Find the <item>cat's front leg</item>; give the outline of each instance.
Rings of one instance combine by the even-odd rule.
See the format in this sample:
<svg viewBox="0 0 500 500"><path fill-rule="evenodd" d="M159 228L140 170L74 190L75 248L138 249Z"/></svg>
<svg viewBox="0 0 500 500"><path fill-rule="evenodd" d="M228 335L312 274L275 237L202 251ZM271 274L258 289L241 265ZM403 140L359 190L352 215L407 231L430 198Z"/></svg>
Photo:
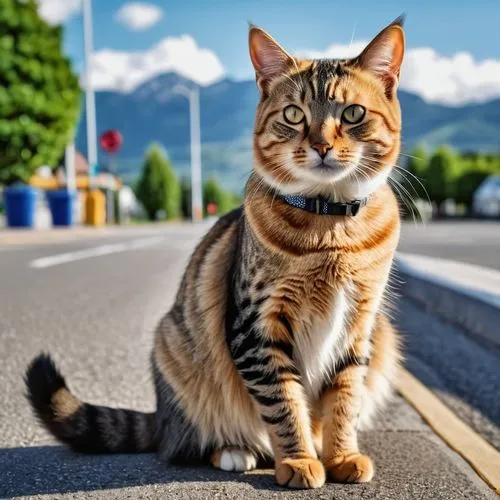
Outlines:
<svg viewBox="0 0 500 500"><path fill-rule="evenodd" d="M323 445L322 460L328 475L333 480L339 482L370 482L375 472L371 458L359 452L357 430L357 426L361 410L364 391L364 379L369 361L365 342L359 342L354 344L350 352L344 359L330 386L324 393L321 401L323 417Z"/></svg>
<svg viewBox="0 0 500 500"><path fill-rule="evenodd" d="M262 418L268 428L272 443L275 457L275 471L277 484L292 488L317 488L325 483L325 472L322 463L318 460L313 441L311 430L311 424L305 394L300 379L300 375L294 364L292 345L285 340L279 340L278 331L266 333L258 327L257 322L245 321L235 330L229 344L236 367L251 395L259 405ZM284 327L279 324L275 326L277 330Z"/></svg>

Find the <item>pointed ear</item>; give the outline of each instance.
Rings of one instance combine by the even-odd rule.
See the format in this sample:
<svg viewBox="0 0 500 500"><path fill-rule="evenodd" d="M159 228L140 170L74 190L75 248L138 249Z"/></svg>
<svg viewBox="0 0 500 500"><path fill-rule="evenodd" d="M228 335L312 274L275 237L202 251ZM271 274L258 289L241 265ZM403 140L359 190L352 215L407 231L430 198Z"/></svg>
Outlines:
<svg viewBox="0 0 500 500"><path fill-rule="evenodd" d="M398 84L400 75L400 70L404 55L405 47L405 37L403 28L404 16L401 16L379 33L365 49L358 58L360 65L380 78L384 83L386 90L386 94L389 99L393 96Z"/></svg>
<svg viewBox="0 0 500 500"><path fill-rule="evenodd" d="M249 48L251 60L256 72L256 76L257 84L261 93L266 94L269 88L269 84L273 79L286 73L294 65L294 60L274 39L263 30L251 24L249 34Z"/></svg>

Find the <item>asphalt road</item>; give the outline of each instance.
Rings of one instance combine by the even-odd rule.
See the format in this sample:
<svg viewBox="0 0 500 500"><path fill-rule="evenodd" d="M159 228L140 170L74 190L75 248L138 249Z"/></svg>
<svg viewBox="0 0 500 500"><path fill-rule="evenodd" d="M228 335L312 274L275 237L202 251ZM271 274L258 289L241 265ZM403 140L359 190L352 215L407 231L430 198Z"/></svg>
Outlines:
<svg viewBox="0 0 500 500"><path fill-rule="evenodd" d="M491 268L500 269L500 221L472 220L461 220L456 222L450 221L437 221L427 224L407 222L403 224L399 250L403 252L450 259Z"/></svg>
<svg viewBox="0 0 500 500"><path fill-rule="evenodd" d="M362 447L373 456L377 467L376 479L370 484L351 486L329 484L313 492L293 492L275 487L271 471L260 470L249 474L229 474L207 468L172 468L158 462L153 455L79 456L57 446L33 419L23 395L22 373L29 360L41 350L51 351L68 378L71 388L86 401L150 411L155 407L148 362L154 325L170 304L189 254L205 227L171 226L159 230L139 229L108 237L53 244L0 247L0 383L2 402L0 406L0 498L44 496L48 498L165 498L173 499L264 498L350 499L355 498L398 499L483 499L495 497L470 468L438 439L416 413L399 397L377 421L374 430L362 436ZM448 358L450 367L457 350L447 351L450 342L434 343L430 334L424 342L408 342L411 356L420 371L443 384L438 389L463 399L480 386L480 380L471 386L465 383L466 366L458 379L449 376L442 382L446 368L429 370L428 366L439 365L439 358ZM496 410L488 405L488 400L495 399L498 371L487 365L488 382L480 398L455 408L467 417L470 408L486 420L477 426L495 440L495 430L488 430ZM408 339L422 337L422 331L438 327L410 304L402 304L399 310ZM450 389L457 380L462 382L461 392ZM460 358L460 363L470 362L469 358Z"/></svg>

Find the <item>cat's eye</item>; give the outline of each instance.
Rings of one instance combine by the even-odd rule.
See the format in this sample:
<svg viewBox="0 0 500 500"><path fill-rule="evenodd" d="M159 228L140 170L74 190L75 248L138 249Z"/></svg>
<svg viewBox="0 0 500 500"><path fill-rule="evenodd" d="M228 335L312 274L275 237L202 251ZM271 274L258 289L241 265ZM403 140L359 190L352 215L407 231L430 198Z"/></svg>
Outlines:
<svg viewBox="0 0 500 500"><path fill-rule="evenodd" d="M287 122L291 124L298 124L303 121L305 116L303 111L298 107L294 105L288 105L284 110L284 117Z"/></svg>
<svg viewBox="0 0 500 500"><path fill-rule="evenodd" d="M365 115L366 111L364 107L360 105L350 105L343 111L342 116L342 121L343 121L349 124L356 124L362 121Z"/></svg>

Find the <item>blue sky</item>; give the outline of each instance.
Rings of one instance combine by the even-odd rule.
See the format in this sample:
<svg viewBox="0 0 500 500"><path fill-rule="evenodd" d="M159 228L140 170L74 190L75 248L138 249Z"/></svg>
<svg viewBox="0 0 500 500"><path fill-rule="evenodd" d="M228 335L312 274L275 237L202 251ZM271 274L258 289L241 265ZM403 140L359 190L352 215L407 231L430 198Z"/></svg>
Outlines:
<svg viewBox="0 0 500 500"><path fill-rule="evenodd" d="M407 14L406 28L408 48L414 50L408 63L411 80L423 80L418 84L406 81L405 86L429 100L445 101L475 100L500 95L500 55L497 44L490 41L496 37L500 15L500 0L359 0L355 1L321 0L266 0L256 1L220 0L190 0L175 3L159 0L138 3L145 7L155 9L159 15L151 25L139 30L120 19L117 13L130 2L122 0L94 0L94 42L96 53L108 49L108 56L100 60L101 71L113 62L112 53L150 52L154 46L166 38L177 39L187 34L199 50L208 49L221 65L217 70L213 63L207 62L207 74L219 75L223 71L226 75L238 78L253 77L247 50L247 20L264 27L290 51L304 53L313 52L323 55L336 54L335 50L328 50L334 44L349 46L354 30L354 42L367 41L402 12ZM82 21L78 9L78 0L41 0L54 18L58 3L65 12L59 15L65 27L65 49L75 62L78 69L82 67ZM443 80L442 88L425 90L432 85L432 79L421 75L427 70ZM462 65L478 82L453 82L468 79L467 74L461 70ZM478 67L486 59L492 59L495 64ZM433 49L433 53L417 52L426 48ZM475 99L475 92L482 94Z"/></svg>

